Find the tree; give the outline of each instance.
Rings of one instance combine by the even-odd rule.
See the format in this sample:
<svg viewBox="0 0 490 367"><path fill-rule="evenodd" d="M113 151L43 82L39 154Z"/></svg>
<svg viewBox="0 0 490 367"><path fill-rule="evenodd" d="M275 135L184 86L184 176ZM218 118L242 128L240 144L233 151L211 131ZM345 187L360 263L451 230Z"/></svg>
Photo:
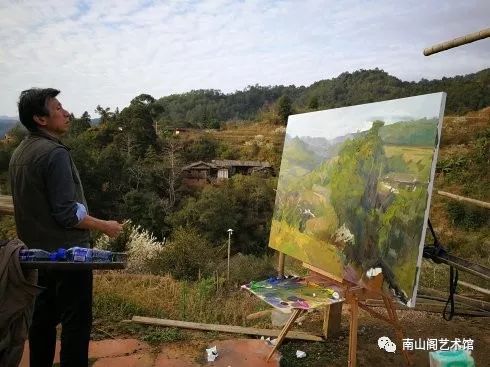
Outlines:
<svg viewBox="0 0 490 367"><path fill-rule="evenodd" d="M347 257L348 262L352 262L362 267L375 265L379 258L378 245L378 232L380 211L377 204L377 189L379 180L384 170L386 163L382 141L379 135L379 129L385 124L381 121L375 121L368 133L354 139L346 141L340 151L337 163L333 170L331 180L331 201L339 220L339 224L344 224L354 236L354 242L346 247L344 251Z"/></svg>
<svg viewBox="0 0 490 367"><path fill-rule="evenodd" d="M87 130L91 127L91 118L87 111L85 111L80 118L72 118L71 120L71 124L69 132L71 136L76 136Z"/></svg>
<svg viewBox="0 0 490 367"><path fill-rule="evenodd" d="M311 98L309 102L308 107L310 110L317 110L319 107L319 101L318 96L314 95L316 96L311 97Z"/></svg>
<svg viewBox="0 0 490 367"><path fill-rule="evenodd" d="M114 113L110 111L110 107L103 108L102 106L98 105L97 106L94 112L100 115L100 123L101 125L105 124L109 122L113 119L114 115Z"/></svg>
<svg viewBox="0 0 490 367"><path fill-rule="evenodd" d="M132 100L129 106L123 109L118 116L116 122L120 137L117 140L121 147L126 153L128 159L135 159L142 158L149 146L156 146L157 138L151 114L151 106L154 100L153 97L146 95L140 95Z"/></svg>
<svg viewBox="0 0 490 367"><path fill-rule="evenodd" d="M293 113L292 112L292 102L289 96L285 95L284 95L279 98L277 102L278 110L278 114L282 123L286 124L288 116Z"/></svg>

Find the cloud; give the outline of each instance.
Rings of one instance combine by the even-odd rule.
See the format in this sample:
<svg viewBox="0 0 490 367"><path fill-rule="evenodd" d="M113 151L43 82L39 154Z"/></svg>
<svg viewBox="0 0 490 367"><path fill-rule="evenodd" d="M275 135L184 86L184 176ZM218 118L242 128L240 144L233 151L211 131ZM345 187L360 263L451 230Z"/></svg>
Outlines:
<svg viewBox="0 0 490 367"><path fill-rule="evenodd" d="M490 43L486 40L429 57L421 55L424 47L488 27L489 2L483 0L451 3L408 1L404 2L347 0L342 2L309 0L261 1L257 0L151 1L10 1L0 0L0 79L2 83L0 94L0 113L15 115L19 91L34 86L53 86L62 89L63 104L79 116L85 109L92 113L96 105L125 107L135 95L145 92L157 97L202 88L211 88L229 92L254 84L267 85L286 84L307 85L318 80L334 77L342 72L378 67L404 80L430 79L478 71L488 66Z"/></svg>

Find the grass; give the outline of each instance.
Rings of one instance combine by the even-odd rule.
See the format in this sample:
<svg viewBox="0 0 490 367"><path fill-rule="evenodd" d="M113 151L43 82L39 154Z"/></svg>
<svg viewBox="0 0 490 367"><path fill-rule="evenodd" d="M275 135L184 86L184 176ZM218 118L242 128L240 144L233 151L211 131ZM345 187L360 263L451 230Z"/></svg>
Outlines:
<svg viewBox="0 0 490 367"><path fill-rule="evenodd" d="M100 274L96 274L94 278L94 318L114 322L129 319L135 315L207 323L217 323L244 326L246 322L245 316L252 313L264 307L258 299L244 291L237 289L226 289L208 279L195 282L177 281L167 276L161 276L119 273L120 272L107 272Z"/></svg>
<svg viewBox="0 0 490 367"><path fill-rule="evenodd" d="M414 162L421 160L425 163L430 163L433 151L433 147L420 147L404 146L388 145L384 145L385 152L387 157L391 157L397 155L402 155L404 160L407 162L411 161Z"/></svg>
<svg viewBox="0 0 490 367"><path fill-rule="evenodd" d="M286 222L274 220L271 227L270 246L287 254L291 255L321 269L330 269L331 273L342 277L343 271L341 260L334 247L318 240L291 227ZM318 256L316 255L324 253L324 256Z"/></svg>
<svg viewBox="0 0 490 367"><path fill-rule="evenodd" d="M181 329L173 328L165 328L151 327L146 330L145 335L140 339L152 345L160 345L158 344L185 340L186 336Z"/></svg>

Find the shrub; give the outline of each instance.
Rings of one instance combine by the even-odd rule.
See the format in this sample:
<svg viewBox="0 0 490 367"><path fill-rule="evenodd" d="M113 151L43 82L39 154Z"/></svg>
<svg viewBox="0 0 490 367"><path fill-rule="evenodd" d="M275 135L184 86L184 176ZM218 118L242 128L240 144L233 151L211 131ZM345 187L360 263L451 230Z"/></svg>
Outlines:
<svg viewBox="0 0 490 367"><path fill-rule="evenodd" d="M447 203L446 207L450 218L453 224L457 226L462 227L468 230L471 229L476 229L481 227L490 221L488 216L487 209L471 206L470 206L457 202L452 201Z"/></svg>
<svg viewBox="0 0 490 367"><path fill-rule="evenodd" d="M135 226L129 221L124 224L122 234L115 239L111 239L105 235L101 236L95 243L95 248L105 249L113 251L124 251L128 253L127 272L149 272L153 261L158 258L159 254L163 249L163 243L157 241L155 237L148 231L139 226Z"/></svg>
<svg viewBox="0 0 490 367"><path fill-rule="evenodd" d="M202 276L206 276L212 273L216 259L216 250L212 248L209 242L193 228L187 227L180 227L174 231L171 240L163 248L152 260L151 271L157 274L170 274L176 279L194 280Z"/></svg>

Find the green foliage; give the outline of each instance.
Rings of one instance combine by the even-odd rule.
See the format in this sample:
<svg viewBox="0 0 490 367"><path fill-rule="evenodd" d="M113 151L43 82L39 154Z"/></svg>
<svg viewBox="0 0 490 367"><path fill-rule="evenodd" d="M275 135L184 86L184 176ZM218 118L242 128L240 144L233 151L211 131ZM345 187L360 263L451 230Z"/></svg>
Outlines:
<svg viewBox="0 0 490 367"><path fill-rule="evenodd" d="M278 114L281 121L284 125L286 123L289 115L293 113L291 97L284 95L279 98L277 102Z"/></svg>
<svg viewBox="0 0 490 367"><path fill-rule="evenodd" d="M265 251L268 240L271 219L274 206L274 197L275 179L263 178L258 175L247 176L235 175L220 187L206 186L196 198L190 197L184 200L181 209L172 214L170 221L175 228L180 226L195 228L207 238L213 244L223 243L227 238L227 231L230 227L235 231L233 235L233 251L239 251L245 253L261 253Z"/></svg>
<svg viewBox="0 0 490 367"><path fill-rule="evenodd" d="M201 160L204 161L209 161L218 157L220 151L226 150L226 148L221 148L221 145L225 146L225 144L220 144L217 140L212 137L205 135L194 140L186 141L183 149L181 154L183 159L187 162L193 162Z"/></svg>
<svg viewBox="0 0 490 367"><path fill-rule="evenodd" d="M429 146L434 145L435 139L437 135L437 130L433 127L437 125L438 119L425 119L411 121L403 121L385 126L380 130L380 136L385 144L419 146Z"/></svg>
<svg viewBox="0 0 490 367"><path fill-rule="evenodd" d="M312 110L317 110L319 107L319 98L316 96L312 96L309 101L308 106L309 109Z"/></svg>
<svg viewBox="0 0 490 367"><path fill-rule="evenodd" d="M174 230L170 240L156 258L151 266L152 272L159 274L170 274L176 279L196 280L200 275L205 276L211 273L214 268L215 256L216 251L211 246L207 240L195 229L190 227L181 227Z"/></svg>
<svg viewBox="0 0 490 367"><path fill-rule="evenodd" d="M468 164L468 159L463 156L454 156L443 159L445 158L439 160L436 167L436 172L447 174L451 177L453 176L457 176L459 171L466 168Z"/></svg>
<svg viewBox="0 0 490 367"><path fill-rule="evenodd" d="M393 202L385 213L381 217L381 226L378 245L382 254L386 256L389 249L395 250L400 258L404 258L404 254L400 254L400 251L412 251L411 255L418 254L418 246L420 238L420 229L423 224L427 195L424 190L418 189L414 191L404 190L400 189Z"/></svg>
<svg viewBox="0 0 490 367"><path fill-rule="evenodd" d="M482 164L488 167L490 163L490 128L489 128L477 134L475 144L475 160L478 164Z"/></svg>
<svg viewBox="0 0 490 367"><path fill-rule="evenodd" d="M286 135L286 141L283 152L283 161L281 164L281 169L284 170L283 174L291 174L295 176L301 176L308 171L312 170L321 162L321 158L311 151L307 145L298 137L291 138Z"/></svg>
<svg viewBox="0 0 490 367"><path fill-rule="evenodd" d="M340 151L338 160L333 170L331 180L331 201L339 220L339 224L345 223L354 236L355 243L346 249L347 258L359 264L369 263L377 260L378 256L377 240L378 236L377 229L379 225L379 212L377 206L377 192L379 179L386 166L386 160L379 132L383 125L382 121L375 121L368 133L355 139L346 141Z"/></svg>
<svg viewBox="0 0 490 367"><path fill-rule="evenodd" d="M387 163L385 171L388 172L401 172L399 173L408 172L409 167L401 154L398 154L391 157L387 158L386 164Z"/></svg>
<svg viewBox="0 0 490 367"><path fill-rule="evenodd" d="M468 111L480 109L490 105L490 95L487 88L490 83L490 69L486 69L474 74L430 81L423 79L418 82L405 82L377 68L372 70L359 70L352 73L345 72L332 79L318 81L307 87L285 86L250 86L241 91L225 94L217 90L195 90L187 93L162 97L154 103L163 110L155 116L164 126L181 127L188 126L208 128L234 119L249 120L259 119L273 123L284 122L290 112L287 108L283 114L274 112L271 106L278 103L280 98L287 95L290 99L289 106L299 111L334 108L443 91L448 93L445 112L462 114Z"/></svg>
<svg viewBox="0 0 490 367"><path fill-rule="evenodd" d="M91 127L91 118L87 111L85 111L80 118L76 118L72 115L69 132L70 136L76 136L82 133L87 130Z"/></svg>
<svg viewBox="0 0 490 367"><path fill-rule="evenodd" d="M448 201L446 205L446 209L453 224L454 224L467 230L472 230L477 229L485 225L490 225L490 218L488 215L488 209L477 207L473 205L472 206L464 204L454 201Z"/></svg>

